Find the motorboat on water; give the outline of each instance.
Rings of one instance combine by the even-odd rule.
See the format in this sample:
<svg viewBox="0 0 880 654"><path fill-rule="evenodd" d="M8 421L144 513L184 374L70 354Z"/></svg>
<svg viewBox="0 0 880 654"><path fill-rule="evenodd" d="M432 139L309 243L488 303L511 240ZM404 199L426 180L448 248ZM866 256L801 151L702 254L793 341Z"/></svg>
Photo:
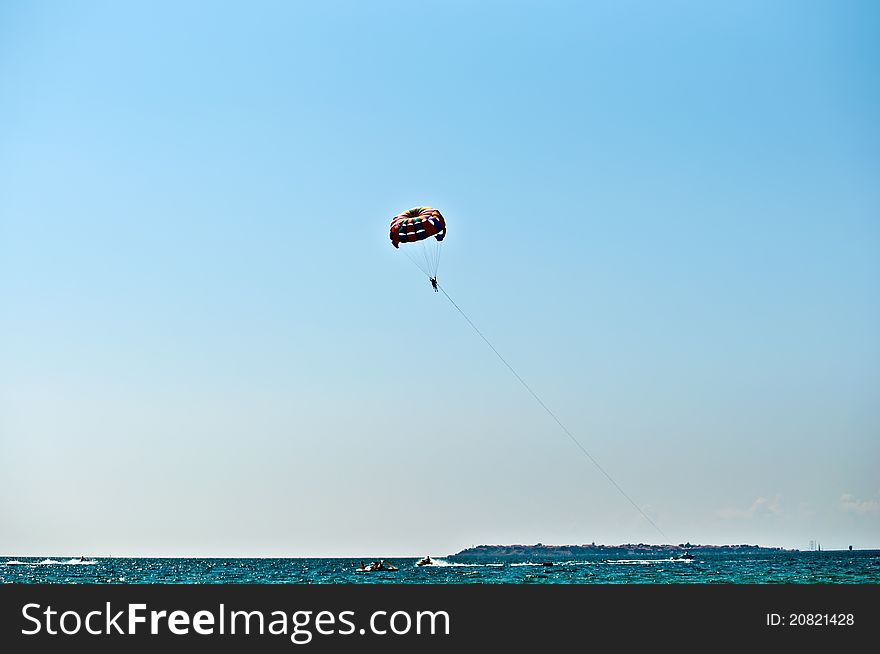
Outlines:
<svg viewBox="0 0 880 654"><path fill-rule="evenodd" d="M685 551L685 553L680 555L675 555L670 559L675 560L693 560L694 556L689 553L689 551Z"/></svg>
<svg viewBox="0 0 880 654"><path fill-rule="evenodd" d="M369 565L366 565L362 562L360 566L356 570L356 572L367 572L390 571L398 571L398 568L392 564L384 560L380 560Z"/></svg>
<svg viewBox="0 0 880 654"><path fill-rule="evenodd" d="M417 566L434 565L434 560L431 559L430 556L425 556L423 559L419 560L416 564Z"/></svg>

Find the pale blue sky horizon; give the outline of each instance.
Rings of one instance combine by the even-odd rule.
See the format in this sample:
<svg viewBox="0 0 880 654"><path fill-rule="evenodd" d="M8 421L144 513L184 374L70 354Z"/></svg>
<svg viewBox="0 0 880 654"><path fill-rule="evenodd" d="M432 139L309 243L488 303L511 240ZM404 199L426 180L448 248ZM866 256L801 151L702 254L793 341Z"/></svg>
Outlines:
<svg viewBox="0 0 880 654"><path fill-rule="evenodd" d="M0 554L279 556L442 555L479 543L660 542L660 536L575 448L445 300L388 240L388 221L412 205L435 205L449 221L438 277L446 290L595 458L674 542L834 548L880 548L880 149L880 9L872 2L376 2L11 2L0 10Z"/></svg>

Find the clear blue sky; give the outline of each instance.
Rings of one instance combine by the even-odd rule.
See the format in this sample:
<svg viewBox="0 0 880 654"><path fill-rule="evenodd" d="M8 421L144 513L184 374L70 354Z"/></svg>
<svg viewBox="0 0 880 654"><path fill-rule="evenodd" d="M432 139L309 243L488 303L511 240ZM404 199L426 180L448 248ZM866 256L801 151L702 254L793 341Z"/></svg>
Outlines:
<svg viewBox="0 0 880 654"><path fill-rule="evenodd" d="M674 542L747 543L803 548L814 538L825 547L880 547L880 10L874 2L25 2L0 4L0 553L94 555L442 555L477 543L659 542L659 535L579 452L445 300L387 239L390 217L414 205L435 205L449 221L439 278L448 292L601 464Z"/></svg>

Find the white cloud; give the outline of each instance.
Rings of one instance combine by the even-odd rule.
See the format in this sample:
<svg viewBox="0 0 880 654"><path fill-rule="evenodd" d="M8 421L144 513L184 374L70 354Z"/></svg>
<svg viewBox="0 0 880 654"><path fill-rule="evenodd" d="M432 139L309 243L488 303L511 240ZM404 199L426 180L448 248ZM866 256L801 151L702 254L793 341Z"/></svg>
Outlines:
<svg viewBox="0 0 880 654"><path fill-rule="evenodd" d="M746 509L730 508L722 509L717 512L718 516L723 518L750 519L757 517L778 516L782 514L782 508L777 495L776 499L770 499L763 497L757 497L750 507Z"/></svg>
<svg viewBox="0 0 880 654"><path fill-rule="evenodd" d="M839 505L841 510L858 514L863 514L880 512L880 503L877 499L861 500L848 493L845 493L840 496Z"/></svg>

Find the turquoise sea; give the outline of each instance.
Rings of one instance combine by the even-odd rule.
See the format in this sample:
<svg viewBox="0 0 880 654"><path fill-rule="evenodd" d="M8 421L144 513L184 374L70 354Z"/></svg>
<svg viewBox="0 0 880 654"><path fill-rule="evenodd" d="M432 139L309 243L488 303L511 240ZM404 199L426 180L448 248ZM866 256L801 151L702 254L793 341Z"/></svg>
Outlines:
<svg viewBox="0 0 880 654"><path fill-rule="evenodd" d="M202 584L230 583L313 584L588 584L592 583L647 584L880 584L880 550L855 551L779 551L726 554L701 554L691 561L656 557L626 558L599 558L556 562L488 560L480 563L457 563L453 557L436 559L434 566L415 566L419 557L364 556L353 559L329 558L96 558L81 562L79 556L29 557L0 557L0 583L114 584L171 583ZM383 559L397 567L398 571L356 572L358 564Z"/></svg>

